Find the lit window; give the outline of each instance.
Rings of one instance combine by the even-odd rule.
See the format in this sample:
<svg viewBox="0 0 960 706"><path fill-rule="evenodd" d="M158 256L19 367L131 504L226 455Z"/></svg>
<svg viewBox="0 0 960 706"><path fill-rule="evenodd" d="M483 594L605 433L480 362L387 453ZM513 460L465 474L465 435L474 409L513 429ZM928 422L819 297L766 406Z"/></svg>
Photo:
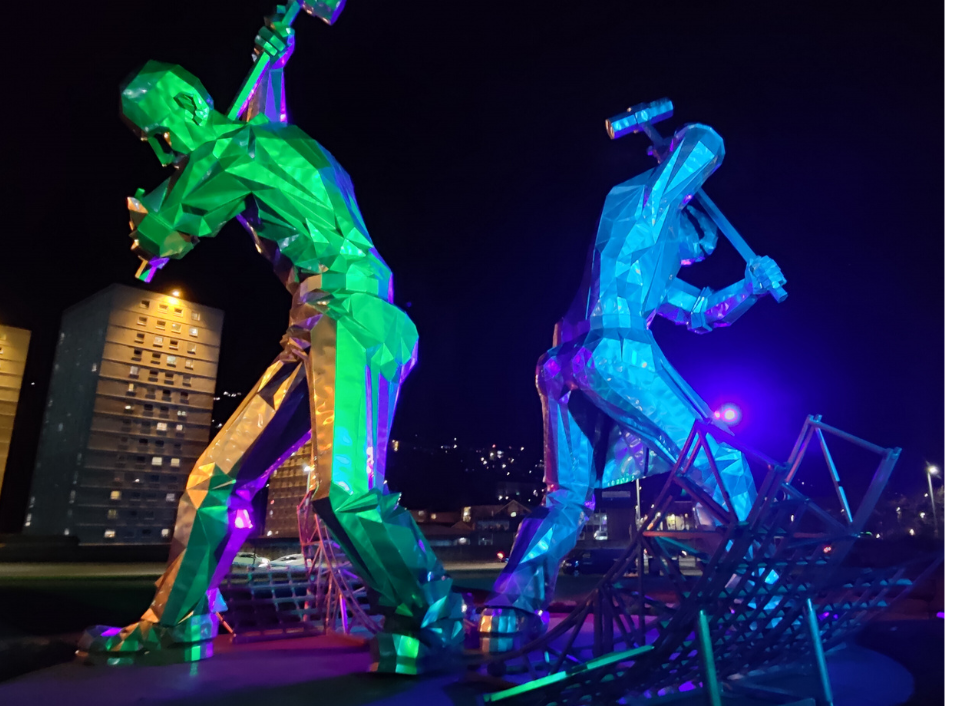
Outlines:
<svg viewBox="0 0 960 706"><path fill-rule="evenodd" d="M164 330L165 328L166 322L161 320L157 320L156 325L156 329L160 330Z"/></svg>
<svg viewBox="0 0 960 706"><path fill-rule="evenodd" d="M145 316L139 316L137 321L137 325L145 326L147 323L147 317Z"/></svg>
<svg viewBox="0 0 960 706"><path fill-rule="evenodd" d="M170 463L171 467L178 468L180 467L180 459L178 458L171 458L171 459Z"/></svg>
<svg viewBox="0 0 960 706"><path fill-rule="evenodd" d="M177 357L172 355L168 355L166 359L166 364L169 366L176 366L177 358Z"/></svg>
<svg viewBox="0 0 960 706"><path fill-rule="evenodd" d="M115 509L109 509L107 512L107 518L110 519L116 519L118 516L118 511Z"/></svg>
<svg viewBox="0 0 960 706"><path fill-rule="evenodd" d="M189 335L192 337L197 337L198 335L198 328L192 326L189 330Z"/></svg>
<svg viewBox="0 0 960 706"><path fill-rule="evenodd" d="M140 370L139 366L131 366L129 372L129 376L131 377L138 378Z"/></svg>
<svg viewBox="0 0 960 706"><path fill-rule="evenodd" d="M200 313L197 311L192 311L191 316L192 320L196 321L200 321Z"/></svg>
<svg viewBox="0 0 960 706"><path fill-rule="evenodd" d="M162 466L163 461L162 457L156 456L155 455L152 459L152 466Z"/></svg>
<svg viewBox="0 0 960 706"><path fill-rule="evenodd" d="M165 498L167 502L175 502L176 498L176 493L171 492L166 494L166 498Z"/></svg>
<svg viewBox="0 0 960 706"><path fill-rule="evenodd" d="M176 433L177 432L181 432L181 434L184 430L184 428L182 424L177 424L175 428Z"/></svg>
<svg viewBox="0 0 960 706"><path fill-rule="evenodd" d="M188 359L186 360L185 361L185 367L188 369L194 369L194 362L192 359Z"/></svg>
<svg viewBox="0 0 960 706"><path fill-rule="evenodd" d="M133 406L128 404L129 405L125 405L125 411L130 412L133 410Z"/></svg>
<svg viewBox="0 0 960 706"><path fill-rule="evenodd" d="M191 343L187 343L187 352L191 354L196 354L197 350L197 348L196 344Z"/></svg>
<svg viewBox="0 0 960 706"><path fill-rule="evenodd" d="M182 325L178 323L172 323L171 328L172 332L176 333L180 333L182 330Z"/></svg>
<svg viewBox="0 0 960 706"><path fill-rule="evenodd" d="M148 309L149 307L149 300L141 300L140 304L141 308Z"/></svg>
<svg viewBox="0 0 960 706"><path fill-rule="evenodd" d="M161 347L163 344L163 337L161 336L155 336L153 341L153 345L157 347Z"/></svg>
<svg viewBox="0 0 960 706"><path fill-rule="evenodd" d="M92 363L92 367L91 371L93 372L97 372L97 365L95 362L93 365Z"/></svg>
<svg viewBox="0 0 960 706"><path fill-rule="evenodd" d="M170 533L170 529L168 528L165 528L161 529L161 536L164 537L169 537Z"/></svg>
<svg viewBox="0 0 960 706"><path fill-rule="evenodd" d="M121 491L117 490L113 490L110 494L110 499L113 500L117 500L121 499Z"/></svg>
<svg viewBox="0 0 960 706"><path fill-rule="evenodd" d="M106 529L104 532L104 538L110 539L115 538L116 534L115 530L111 529Z"/></svg>
<svg viewBox="0 0 960 706"><path fill-rule="evenodd" d="M165 422L158 422L156 426L157 431L167 431L167 423Z"/></svg>
<svg viewBox="0 0 960 706"><path fill-rule="evenodd" d="M136 386L133 382L128 384L127 393L129 395L135 395L136 391Z"/></svg>

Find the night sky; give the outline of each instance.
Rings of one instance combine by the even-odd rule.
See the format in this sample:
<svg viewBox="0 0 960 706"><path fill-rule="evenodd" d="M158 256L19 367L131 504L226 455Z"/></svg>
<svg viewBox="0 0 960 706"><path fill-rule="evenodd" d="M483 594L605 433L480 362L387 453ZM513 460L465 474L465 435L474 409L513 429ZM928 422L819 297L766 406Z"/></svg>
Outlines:
<svg viewBox="0 0 960 706"><path fill-rule="evenodd" d="M369 232L395 276L396 301L420 328L420 362L403 389L393 437L427 443L541 444L541 421L533 369L578 286L605 194L611 187L653 166L642 135L609 141L603 120L638 102L670 97L677 111L663 133L690 121L708 123L726 140L726 158L706 189L757 252L775 258L788 280L789 299L781 305L766 297L732 327L701 337L659 319L653 329L672 362L711 406L735 400L746 416L737 433L773 457L784 458L808 413L879 444L904 448L894 483L907 492L921 488L924 462L943 464L943 8L937 3L516 2L498 3L350 1L334 28L304 15L296 20L297 50L286 71L290 118L331 151L351 174ZM270 4L265 0L165 0L161 2L48 4L27 31L11 32L17 75L7 75L4 254L0 258L0 321L34 331L0 514L0 529L20 529L60 318L64 309L116 281L136 285L124 199L138 187L153 189L167 174L118 117L118 86L149 58L181 64L201 79L224 111L248 69L253 39ZM227 311L218 390L246 391L276 354L290 298L237 222L158 274L152 287ZM719 288L743 277L743 262L723 240L712 258L681 273L691 283Z"/></svg>

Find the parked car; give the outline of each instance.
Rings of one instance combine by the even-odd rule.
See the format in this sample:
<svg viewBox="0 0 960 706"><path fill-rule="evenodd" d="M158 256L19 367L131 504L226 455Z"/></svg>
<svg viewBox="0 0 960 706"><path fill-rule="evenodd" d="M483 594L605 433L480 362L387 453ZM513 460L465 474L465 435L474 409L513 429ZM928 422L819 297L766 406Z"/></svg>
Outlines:
<svg viewBox="0 0 960 706"><path fill-rule="evenodd" d="M265 557L257 555L251 552L239 552L233 560L233 566L242 567L250 569L269 569L272 563Z"/></svg>
<svg viewBox="0 0 960 706"><path fill-rule="evenodd" d="M300 553L283 556L270 562L270 566L275 569L285 569L289 568L296 569L305 569L306 565L304 555Z"/></svg>
<svg viewBox="0 0 960 706"><path fill-rule="evenodd" d="M572 575L589 574L605 574L623 554L624 548L619 548L595 548L575 550L565 558L561 565L561 569L564 573Z"/></svg>

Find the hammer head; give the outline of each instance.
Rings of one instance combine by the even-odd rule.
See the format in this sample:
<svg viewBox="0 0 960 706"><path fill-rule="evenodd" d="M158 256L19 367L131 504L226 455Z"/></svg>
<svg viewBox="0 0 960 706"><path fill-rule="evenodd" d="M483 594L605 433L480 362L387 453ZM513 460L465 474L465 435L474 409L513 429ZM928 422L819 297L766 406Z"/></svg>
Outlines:
<svg viewBox="0 0 960 706"><path fill-rule="evenodd" d="M630 108L625 112L606 120L606 129L610 139L616 139L624 135L642 131L645 125L651 125L673 116L673 104L669 99L665 98L651 102L638 104Z"/></svg>
<svg viewBox="0 0 960 706"><path fill-rule="evenodd" d="M318 17L331 26L337 20L347 0L298 0L305 12L313 16Z"/></svg>

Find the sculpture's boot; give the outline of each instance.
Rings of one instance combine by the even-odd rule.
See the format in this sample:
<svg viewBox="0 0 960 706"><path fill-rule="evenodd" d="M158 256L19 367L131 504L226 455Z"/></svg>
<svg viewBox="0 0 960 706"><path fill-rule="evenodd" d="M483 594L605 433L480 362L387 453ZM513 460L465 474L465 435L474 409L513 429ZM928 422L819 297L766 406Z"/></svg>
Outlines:
<svg viewBox="0 0 960 706"><path fill-rule="evenodd" d="M385 495L375 489L360 494L348 495L335 485L327 498L315 501L314 507L338 540L354 569L367 586L372 611L385 615L384 630L376 635L371 645L372 659L371 671L412 675L441 670L451 664L461 653L465 635L463 627L464 601L460 594L452 590L453 582L430 548L413 518L399 504L399 494Z"/></svg>
<svg viewBox="0 0 960 706"><path fill-rule="evenodd" d="M158 665L196 661L213 656L213 639L218 634L219 620L217 612L225 610L226 606L218 590L214 589L211 601L206 598L186 617L175 625L168 626L158 623L152 610L148 610L140 621L124 628L94 626L85 631L78 645L78 656L85 662L91 664L126 665L141 664Z"/></svg>

